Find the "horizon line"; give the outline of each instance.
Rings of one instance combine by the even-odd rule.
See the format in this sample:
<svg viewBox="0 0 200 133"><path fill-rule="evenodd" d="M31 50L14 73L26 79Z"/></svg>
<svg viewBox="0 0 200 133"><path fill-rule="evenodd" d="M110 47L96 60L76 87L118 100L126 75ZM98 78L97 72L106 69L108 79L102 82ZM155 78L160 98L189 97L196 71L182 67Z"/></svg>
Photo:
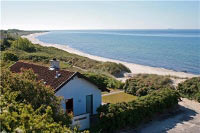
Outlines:
<svg viewBox="0 0 200 133"><path fill-rule="evenodd" d="M186 29L182 28L164 28L158 29L154 28L156 29L152 28L152 29L151 28L143 29L141 27L141 29L125 28L114 29L110 28L111 29L107 28L109 29L94 29L96 28L92 29L34 29L36 30L28 29L20 29L14 28L10 28L8 29L0 29L1 30L14 30L29 31L42 31L40 30L49 31L64 30L196 30L200 30L200 28L184 28Z"/></svg>

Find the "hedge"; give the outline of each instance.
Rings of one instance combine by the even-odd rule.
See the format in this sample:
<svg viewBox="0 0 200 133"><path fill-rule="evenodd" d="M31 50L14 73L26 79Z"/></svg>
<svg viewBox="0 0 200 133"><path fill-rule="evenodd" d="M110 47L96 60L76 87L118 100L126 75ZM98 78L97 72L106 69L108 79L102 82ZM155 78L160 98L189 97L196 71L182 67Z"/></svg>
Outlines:
<svg viewBox="0 0 200 133"><path fill-rule="evenodd" d="M10 52L4 52L2 57L4 58L1 58L5 61L18 61L18 56Z"/></svg>
<svg viewBox="0 0 200 133"><path fill-rule="evenodd" d="M199 103L200 101L200 77L196 77L189 79L183 82L178 84L178 90L183 97L188 97L186 98L197 100Z"/></svg>
<svg viewBox="0 0 200 133"><path fill-rule="evenodd" d="M100 118L99 122L96 128L104 132L112 132L118 129L130 126L132 127L136 126L140 123L148 118L150 118L157 113L163 112L164 110L172 107L178 104L179 99L180 97L178 92L177 91L166 88L167 89L162 89L154 92L146 96L140 97L137 99L133 101L126 103L109 104L100 106L97 110Z"/></svg>
<svg viewBox="0 0 200 133"><path fill-rule="evenodd" d="M168 77L154 74L139 74L135 76L134 77L127 80L126 80L125 84L123 88L124 89L126 93L138 96L144 96L150 93L155 90L158 90L164 88L169 88L169 87L173 89L174 88L172 84L172 80Z"/></svg>
<svg viewBox="0 0 200 133"><path fill-rule="evenodd" d="M122 89L124 84L122 82L115 79L111 77L107 76L103 74L89 73L85 73L84 76L85 76L91 81L96 84L99 88L103 90L104 89L110 88L115 89Z"/></svg>

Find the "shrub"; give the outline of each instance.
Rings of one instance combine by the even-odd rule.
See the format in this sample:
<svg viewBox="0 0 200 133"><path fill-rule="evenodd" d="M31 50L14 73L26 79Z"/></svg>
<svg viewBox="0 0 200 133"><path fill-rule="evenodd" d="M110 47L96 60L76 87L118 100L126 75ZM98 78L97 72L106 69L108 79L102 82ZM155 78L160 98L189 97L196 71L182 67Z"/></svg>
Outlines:
<svg viewBox="0 0 200 133"><path fill-rule="evenodd" d="M2 69L2 72L0 74L0 88L1 92L0 99L0 114L1 128L0 126L2 132L40 132L38 133L45 132L53 132L80 133L76 128L72 129L68 128L71 121L71 116L69 116L62 111L62 107L60 106L60 102L61 98L55 96L53 90L47 86L46 86L41 82L36 82L37 77L32 70L21 70L24 72L19 74L12 73L8 70ZM88 131L84 131L81 133L89 133Z"/></svg>
<svg viewBox="0 0 200 133"><path fill-rule="evenodd" d="M182 96L192 99L194 99L200 102L200 77L195 77L190 79L189 79L183 82L178 84L178 90L182 95Z"/></svg>
<svg viewBox="0 0 200 133"><path fill-rule="evenodd" d="M36 50L35 46L27 39L25 38L18 38L18 39L12 42L12 46L17 49L18 49L28 52L35 52Z"/></svg>
<svg viewBox="0 0 200 133"><path fill-rule="evenodd" d="M173 88L172 83L172 82L169 77L162 76L151 74L139 74L135 76L134 77L127 80L126 81L124 87L123 87L126 93L133 94L131 95L143 96L148 94L154 90L156 90L168 87Z"/></svg>
<svg viewBox="0 0 200 133"><path fill-rule="evenodd" d="M3 38L5 39L1 40L0 45L1 51L3 51L7 48L9 48L11 44L7 38Z"/></svg>
<svg viewBox="0 0 200 133"><path fill-rule="evenodd" d="M48 106L51 107L52 112L52 116L55 122L58 122L62 124L67 126L70 124L71 118L71 117L64 113L64 112L60 104L61 104L61 98L54 95L54 93L53 89L47 86L46 86L41 82L37 82L36 79L36 74L35 76L32 70L25 71L21 74L16 74L11 72L7 70L3 70L0 76L2 91L1 89L2 94L4 94L8 92L11 93L15 93L19 94L15 97L15 101L19 103L30 104L34 110L36 110L43 106L47 108ZM44 112L46 111L44 110L40 110Z"/></svg>
<svg viewBox="0 0 200 133"><path fill-rule="evenodd" d="M140 97L133 101L126 103L109 104L103 105L97 109L99 114L100 120L97 126L97 130L101 130L104 132L112 132L116 130L117 129L130 126L136 126L141 122L149 118L150 118L157 113L164 111L166 109L173 107L178 104L179 99L180 97L178 92L167 88L165 89L155 91L148 95L143 97Z"/></svg>
<svg viewBox="0 0 200 133"><path fill-rule="evenodd" d="M50 58L46 56L42 55L30 54L31 55L24 56L20 59L28 60L32 60L34 62L42 62L40 61L47 63L48 63L48 62Z"/></svg>
<svg viewBox="0 0 200 133"><path fill-rule="evenodd" d="M4 52L6 53L3 53L2 59L5 61L18 61L18 57L14 54L9 52Z"/></svg>
<svg viewBox="0 0 200 133"><path fill-rule="evenodd" d="M117 76L121 76L121 74L123 74L125 72L131 72L130 69L123 65L124 64L119 63L119 64L112 62L105 62L96 66L96 69L99 69L103 71L107 72L112 75Z"/></svg>
<svg viewBox="0 0 200 133"><path fill-rule="evenodd" d="M200 104L200 93L199 91L196 95L195 93L195 98Z"/></svg>
<svg viewBox="0 0 200 133"><path fill-rule="evenodd" d="M18 92L13 92L8 94L8 92L4 93L4 95L0 97L1 99L0 105L1 107L0 122L1 120L1 131L8 132L56 132L60 132L71 131L65 127L67 126L64 126L60 124L55 122L52 115L53 115L51 107L46 107L42 106L38 109L34 110L31 104L18 103L15 100L18 94Z"/></svg>
<svg viewBox="0 0 200 133"><path fill-rule="evenodd" d="M89 73L85 73L87 74L84 74L90 81L94 83L101 89L105 89L109 88L116 89L122 89L123 85L123 84L122 82L115 79L111 77L101 74Z"/></svg>

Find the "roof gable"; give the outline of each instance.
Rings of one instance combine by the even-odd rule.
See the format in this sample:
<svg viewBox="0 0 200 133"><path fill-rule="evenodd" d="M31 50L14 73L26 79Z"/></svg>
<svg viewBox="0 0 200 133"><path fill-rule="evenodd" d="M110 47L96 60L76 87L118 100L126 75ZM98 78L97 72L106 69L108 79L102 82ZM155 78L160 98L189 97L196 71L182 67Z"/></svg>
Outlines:
<svg viewBox="0 0 200 133"><path fill-rule="evenodd" d="M60 75L57 79L56 76L56 70L49 70L49 68L44 66L37 65L23 62L16 62L15 64L10 67L10 69L12 72L19 73L21 72L21 68L26 69L32 69L37 76L37 79L38 81L43 80L44 83L45 81L45 84L50 86L55 90L64 83L72 77L75 73L76 72L72 72L63 70L58 70L58 71Z"/></svg>
<svg viewBox="0 0 200 133"><path fill-rule="evenodd" d="M42 80L47 85L52 86L50 87L54 89L55 93L56 92L59 90L66 84L76 76L79 78L83 78L89 82L93 84L99 88L97 85L92 82L86 77L78 72L72 72L64 70L53 70L49 70L49 68L44 66L28 63L23 62L19 61L18 61L10 67L11 72L20 73L22 68L25 69L32 69L33 71L37 76L37 80L40 81ZM56 77L56 71L59 71L57 72L61 75L57 78ZM100 89L103 91L110 91L107 89Z"/></svg>

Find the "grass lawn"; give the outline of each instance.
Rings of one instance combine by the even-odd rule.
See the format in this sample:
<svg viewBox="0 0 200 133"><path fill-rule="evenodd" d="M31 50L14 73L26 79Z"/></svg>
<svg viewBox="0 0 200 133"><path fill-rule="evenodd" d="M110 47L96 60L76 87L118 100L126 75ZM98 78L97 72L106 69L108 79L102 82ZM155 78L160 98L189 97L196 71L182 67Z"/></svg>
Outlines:
<svg viewBox="0 0 200 133"><path fill-rule="evenodd" d="M118 89L108 88L107 89L111 91L109 92L106 91L102 91L101 93L102 95L111 93L111 92L115 92L122 91Z"/></svg>
<svg viewBox="0 0 200 133"><path fill-rule="evenodd" d="M131 101L137 98L138 97L122 92L118 93L105 96L102 96L102 102L107 103L114 103L127 102Z"/></svg>

